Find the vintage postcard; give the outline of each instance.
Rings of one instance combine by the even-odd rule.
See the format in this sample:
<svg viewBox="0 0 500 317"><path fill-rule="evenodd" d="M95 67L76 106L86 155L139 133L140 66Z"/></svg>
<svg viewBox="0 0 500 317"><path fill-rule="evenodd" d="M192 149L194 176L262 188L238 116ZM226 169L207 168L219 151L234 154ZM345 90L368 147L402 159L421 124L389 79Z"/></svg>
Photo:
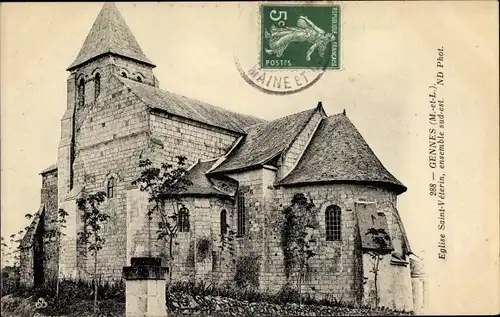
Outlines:
<svg viewBox="0 0 500 317"><path fill-rule="evenodd" d="M499 121L498 2L489 1L344 2L340 1L274 2L2 3L0 7L1 131L1 316L130 316L301 316L499 314Z"/></svg>

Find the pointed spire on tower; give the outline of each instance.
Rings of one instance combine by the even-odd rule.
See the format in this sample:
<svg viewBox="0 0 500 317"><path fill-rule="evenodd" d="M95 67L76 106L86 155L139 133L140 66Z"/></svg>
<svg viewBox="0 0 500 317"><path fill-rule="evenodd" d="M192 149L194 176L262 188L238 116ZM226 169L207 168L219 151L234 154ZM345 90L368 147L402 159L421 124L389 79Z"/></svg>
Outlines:
<svg viewBox="0 0 500 317"><path fill-rule="evenodd" d="M114 54L129 58L149 65L155 68L155 65L146 57L133 34L127 25L123 17L113 2L106 2L103 6L92 27L76 59L68 68L68 71L98 56L106 54Z"/></svg>

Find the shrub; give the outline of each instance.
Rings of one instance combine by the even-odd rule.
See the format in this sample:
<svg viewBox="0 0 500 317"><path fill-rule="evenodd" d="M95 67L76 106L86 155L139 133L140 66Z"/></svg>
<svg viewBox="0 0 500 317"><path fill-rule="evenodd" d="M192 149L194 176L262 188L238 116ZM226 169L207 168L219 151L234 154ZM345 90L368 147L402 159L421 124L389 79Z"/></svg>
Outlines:
<svg viewBox="0 0 500 317"><path fill-rule="evenodd" d="M259 285L260 256L252 255L243 256L237 261L236 266L236 270L234 278L234 281L238 287L244 288L251 287L258 287Z"/></svg>
<svg viewBox="0 0 500 317"><path fill-rule="evenodd" d="M201 237L197 242L197 262L201 262L205 260L209 255L212 249L212 241L207 237Z"/></svg>
<svg viewBox="0 0 500 317"><path fill-rule="evenodd" d="M292 287L289 283L284 284L282 287L276 295L276 302L280 304L289 303L298 303L300 295L297 289Z"/></svg>
<svg viewBox="0 0 500 317"><path fill-rule="evenodd" d="M181 281L172 283L171 292L185 293L194 296L204 296L211 295L215 294L216 289L214 285L205 283L204 281L198 282L200 283L195 283L191 281Z"/></svg>
<svg viewBox="0 0 500 317"><path fill-rule="evenodd" d="M8 266L3 268L2 267L1 278L1 296L2 296L16 292L20 286L20 279L19 274L15 267Z"/></svg>
<svg viewBox="0 0 500 317"><path fill-rule="evenodd" d="M93 300L94 286L93 281L81 279L76 280L70 279L61 279L59 286L59 298L74 299ZM120 280L107 280L98 284L98 295L101 300L113 300L121 302L125 302L125 284L123 280L119 279ZM33 297L56 298L55 285L57 280L51 280L42 285L35 287L28 287L22 286L18 288L15 294L24 297L35 296Z"/></svg>

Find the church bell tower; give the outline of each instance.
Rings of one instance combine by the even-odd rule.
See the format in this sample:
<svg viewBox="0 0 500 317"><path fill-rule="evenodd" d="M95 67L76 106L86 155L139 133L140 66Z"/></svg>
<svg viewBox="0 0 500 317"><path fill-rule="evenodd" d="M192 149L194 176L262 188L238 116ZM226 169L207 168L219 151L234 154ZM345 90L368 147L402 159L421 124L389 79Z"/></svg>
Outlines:
<svg viewBox="0 0 500 317"><path fill-rule="evenodd" d="M83 118L85 110L93 106L104 95L109 83L110 76L117 75L152 86L158 87L159 83L152 71L155 66L145 55L124 19L114 3L108 2L103 5L76 58L67 69L70 73L67 83L67 109L61 121L61 139L59 147L58 169L59 173L59 200L64 199L74 186L73 182L72 167L76 152L74 139Z"/></svg>
<svg viewBox="0 0 500 317"><path fill-rule="evenodd" d="M58 194L59 208L63 208L68 212L66 236L61 244L61 256L60 263L62 274L75 276L75 268L80 266L77 252L77 232L80 225L74 199L79 195L83 187L82 176L77 167L81 145L78 140L83 136L81 129L86 120L91 120L88 115L97 110L101 111L107 106L112 85L117 80L113 77L120 76L142 84L158 87L159 83L153 73L154 64L147 58L115 4L107 2L103 5L84 42L77 56L67 69L70 73L67 82L67 108L61 120L61 137L58 150Z"/></svg>

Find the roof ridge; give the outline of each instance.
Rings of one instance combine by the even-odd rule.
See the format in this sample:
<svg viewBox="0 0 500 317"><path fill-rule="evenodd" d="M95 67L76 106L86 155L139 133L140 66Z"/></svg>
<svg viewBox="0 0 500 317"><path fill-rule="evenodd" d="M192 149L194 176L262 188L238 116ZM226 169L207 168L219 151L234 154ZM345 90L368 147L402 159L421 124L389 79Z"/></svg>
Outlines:
<svg viewBox="0 0 500 317"><path fill-rule="evenodd" d="M294 169L298 164L300 160L306 151L315 135L324 118L322 116L319 121L316 123L313 131L309 137L300 154L293 165L287 173L281 177L283 179L294 170ZM303 125L293 139L289 142L287 146L283 151L284 152L289 150L293 144L311 121L316 111L319 111L323 110L324 113L324 111L322 107L318 104L319 107L316 108L314 112L312 112L309 118Z"/></svg>
<svg viewBox="0 0 500 317"><path fill-rule="evenodd" d="M294 116L302 113L316 109L316 106L315 108L311 108L304 110L281 117L276 118L272 120L259 123L246 127L248 128L252 128L261 125L265 124L269 124L279 120L282 119L286 119L286 118Z"/></svg>
<svg viewBox="0 0 500 317"><path fill-rule="evenodd" d="M206 105L226 111L234 114L241 115L242 115L263 121L265 121L261 123L265 123L268 122L268 121L259 117L230 110L223 107L217 106L209 103L205 101L189 97L186 96L178 93L167 90L165 90L159 87L153 87L155 88L164 91L162 92L166 92L175 96L205 104Z"/></svg>
<svg viewBox="0 0 500 317"><path fill-rule="evenodd" d="M316 111L320 110L316 107L314 109L310 109L310 110L314 110L309 115L309 116L308 120L304 122L298 131L295 135L288 143L284 149L283 152L288 150L296 139L297 139L298 135L303 131L310 121L316 112ZM309 111L308 109L307 111ZM306 112L305 110L304 112ZM320 121L321 123L321 120ZM313 134L314 136L314 133Z"/></svg>
<svg viewBox="0 0 500 317"><path fill-rule="evenodd" d="M191 98L157 87L119 76L115 74L114 77L127 87L134 91L136 96L151 108L154 108L176 116L181 117L201 123L241 134L246 134L248 127L257 121L263 121L265 120L251 115L235 112L222 107L213 105L207 102Z"/></svg>
<svg viewBox="0 0 500 317"><path fill-rule="evenodd" d="M215 108L228 112L238 115L242 115L248 117L249 117L263 121L265 122L259 123L260 124L268 122L267 120L261 118L256 116L230 110L226 108L220 106L214 105L202 100L194 98L188 97L179 93L178 93L158 87L153 86L146 84L148 83L134 81L134 80L116 75L114 76L118 78L121 80L123 80L139 84L142 84L147 86L175 96L197 102ZM252 126L257 125L259 124L253 124L255 125L250 125Z"/></svg>

